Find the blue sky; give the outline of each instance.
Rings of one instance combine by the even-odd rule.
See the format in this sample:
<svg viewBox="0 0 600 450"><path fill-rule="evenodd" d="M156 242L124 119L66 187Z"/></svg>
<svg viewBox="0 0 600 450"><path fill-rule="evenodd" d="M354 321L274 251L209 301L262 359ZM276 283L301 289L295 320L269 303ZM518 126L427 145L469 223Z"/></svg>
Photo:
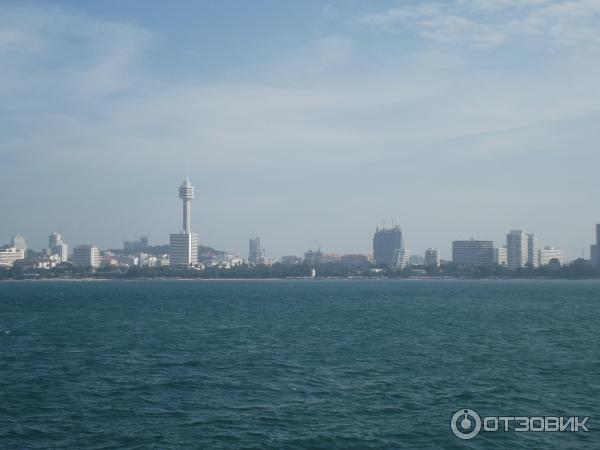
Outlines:
<svg viewBox="0 0 600 450"><path fill-rule="evenodd" d="M593 241L593 224L600 221L598 180L600 124L600 0L457 0L440 2L383 1L379 2L210 1L0 2L0 28L0 242L7 242L15 232L23 233L34 248L44 248L49 232L60 230L70 245L93 241L102 247L119 246L122 239L148 233L152 243L167 243L169 233L180 229L180 206L176 189L186 173L198 190L191 223L202 243L246 255L249 236L261 236L269 255L301 254L317 240L326 252L370 252L373 229L383 219L393 219L404 228L408 247L415 253L437 246L448 259L452 239L489 238L500 244L508 230L516 227L537 234L543 244L561 246L574 258Z"/></svg>

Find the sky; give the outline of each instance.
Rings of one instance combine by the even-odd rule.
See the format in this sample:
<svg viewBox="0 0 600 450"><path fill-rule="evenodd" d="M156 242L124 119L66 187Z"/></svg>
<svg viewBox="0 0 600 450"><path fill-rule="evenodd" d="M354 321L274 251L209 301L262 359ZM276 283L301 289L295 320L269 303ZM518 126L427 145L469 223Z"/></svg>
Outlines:
<svg viewBox="0 0 600 450"><path fill-rule="evenodd" d="M299 255L318 246L326 253L371 253L373 230L384 221L402 226L410 253L420 254L428 247L440 248L442 258L450 259L452 239L490 239L501 246L510 228L535 233L542 244L566 249L570 258L588 256L600 210L600 0L568 0L322 1L73 1L49 2L0 1L0 243L8 243L14 233L23 233L32 249L46 248L49 233L60 230L67 244L95 243L102 248L122 246L122 240L148 234L151 244L168 243L169 234L181 229L181 202L176 191L187 174L197 191L192 207L192 228L202 244L247 256L249 237L260 236L268 256Z"/></svg>

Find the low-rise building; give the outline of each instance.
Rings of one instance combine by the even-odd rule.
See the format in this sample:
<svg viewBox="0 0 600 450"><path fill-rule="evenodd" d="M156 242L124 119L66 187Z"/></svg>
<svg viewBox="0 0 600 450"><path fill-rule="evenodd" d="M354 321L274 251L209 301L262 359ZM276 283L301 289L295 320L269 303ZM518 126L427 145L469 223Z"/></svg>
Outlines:
<svg viewBox="0 0 600 450"><path fill-rule="evenodd" d="M5 266L11 266L11 268L16 261L21 260L25 258L25 252L23 249L19 249L11 246L12 247L7 247L0 249L0 265Z"/></svg>
<svg viewBox="0 0 600 450"><path fill-rule="evenodd" d="M278 262L277 258L276 258L264 256L262 258L262 264L266 265L267 266L272 266Z"/></svg>
<svg viewBox="0 0 600 450"><path fill-rule="evenodd" d="M539 250L539 264L542 266L548 265L555 258L561 265L565 265L567 262L566 255L564 251L551 246L547 246L543 249Z"/></svg>
<svg viewBox="0 0 600 450"><path fill-rule="evenodd" d="M420 266L425 264L425 261L424 256L420 255L410 255L409 258L409 265L412 266Z"/></svg>
<svg viewBox="0 0 600 450"><path fill-rule="evenodd" d="M19 260L15 261L14 267L20 267L23 269L52 269L62 262L56 255L49 255L51 256L32 257Z"/></svg>
<svg viewBox="0 0 600 450"><path fill-rule="evenodd" d="M367 266L369 263L368 257L364 255L360 254L347 254L341 256L340 261L343 265L352 267Z"/></svg>
<svg viewBox="0 0 600 450"><path fill-rule="evenodd" d="M324 264L329 263L337 263L341 261L341 257L339 255L332 253L328 253L330 254L324 254L321 256L320 263Z"/></svg>
<svg viewBox="0 0 600 450"><path fill-rule="evenodd" d="M280 260L281 265L286 265L288 266L300 264L302 261L302 259L296 256L290 255L286 255L288 256L282 256Z"/></svg>

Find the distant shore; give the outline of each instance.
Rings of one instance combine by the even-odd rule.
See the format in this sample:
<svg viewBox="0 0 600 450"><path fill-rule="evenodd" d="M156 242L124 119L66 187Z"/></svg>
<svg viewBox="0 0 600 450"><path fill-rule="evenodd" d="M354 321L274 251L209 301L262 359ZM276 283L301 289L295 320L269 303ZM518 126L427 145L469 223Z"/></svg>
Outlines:
<svg viewBox="0 0 600 450"><path fill-rule="evenodd" d="M499 278L495 277L483 278L449 277L412 277L408 278L358 277L342 277L288 278L190 278L164 277L142 278L99 278L90 277L86 278L49 278L1 279L0 283L7 282L25 282L29 283L34 282L57 283L61 282L76 283L101 282L142 282L165 281L200 282L282 282L303 281L310 282L333 281L343 281L347 282L358 281L364 281L383 282L387 281L400 282L448 281L562 281L600 281L600 279L591 277L587 278L573 278L541 277L521 278L517 277L509 278Z"/></svg>

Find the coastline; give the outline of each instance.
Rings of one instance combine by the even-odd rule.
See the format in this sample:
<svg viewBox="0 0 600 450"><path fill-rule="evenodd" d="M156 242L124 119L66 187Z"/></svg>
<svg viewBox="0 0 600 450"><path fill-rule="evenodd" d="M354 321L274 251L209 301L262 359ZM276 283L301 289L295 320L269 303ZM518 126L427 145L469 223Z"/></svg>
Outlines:
<svg viewBox="0 0 600 450"><path fill-rule="evenodd" d="M547 277L511 278L499 278L495 277L485 278L445 277L422 277L400 278L370 278L348 277L284 278L187 278L165 277L141 278L42 278L38 279L34 278L18 279L1 279L0 283L7 282L38 282L56 283L60 282L73 283L106 282L147 282L170 281L193 282L301 282L317 282L330 281L349 282L362 281L383 282L387 281L392 282L421 282L430 281L441 282L464 281L492 281L503 282L526 281L596 281L600 282L600 278L569 278Z"/></svg>

